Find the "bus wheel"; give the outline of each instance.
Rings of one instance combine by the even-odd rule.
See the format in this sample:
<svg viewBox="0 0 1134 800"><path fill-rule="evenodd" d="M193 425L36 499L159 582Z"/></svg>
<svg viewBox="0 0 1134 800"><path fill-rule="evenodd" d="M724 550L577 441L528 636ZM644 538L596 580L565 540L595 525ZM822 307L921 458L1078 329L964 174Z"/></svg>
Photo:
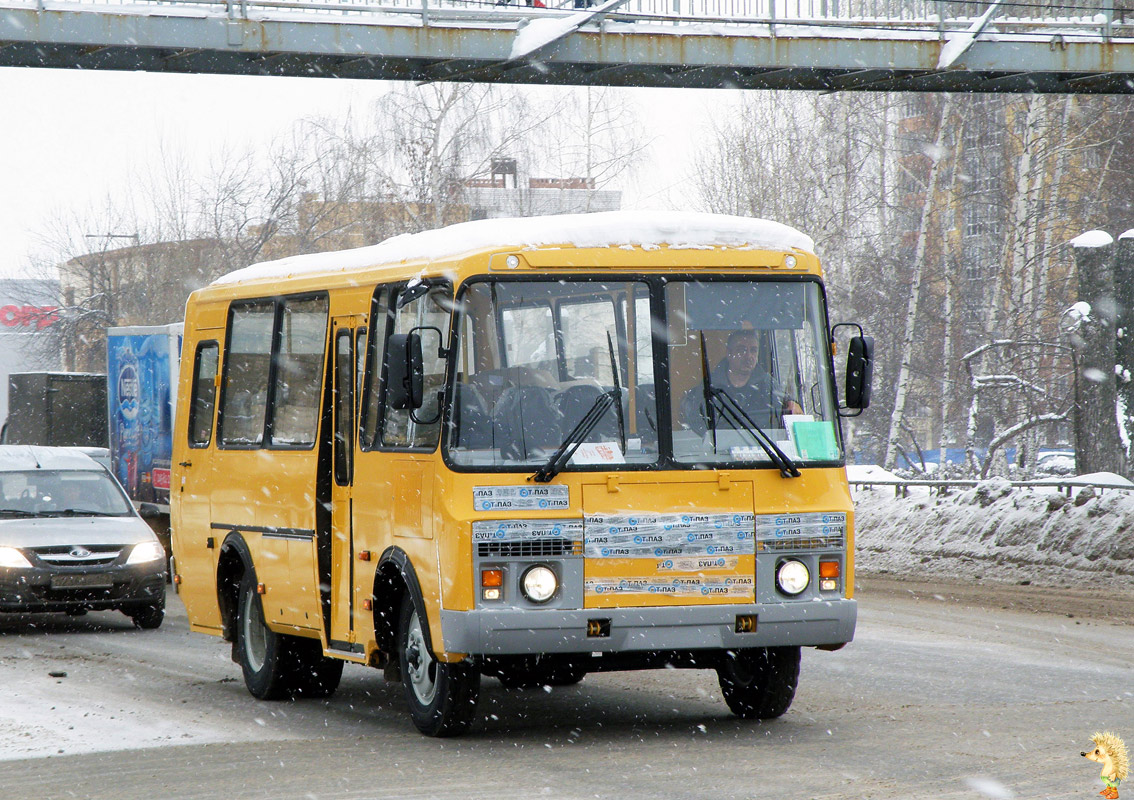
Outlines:
<svg viewBox="0 0 1134 800"><path fill-rule="evenodd" d="M558 664L556 665L540 665L534 666L530 669L511 667L498 669L497 676L503 686L508 689L514 689L537 688L546 686L561 687L574 685L580 682L586 675L586 670L579 666L572 664Z"/></svg>
<svg viewBox="0 0 1134 800"><path fill-rule="evenodd" d="M290 694L294 677L288 662L286 637L269 629L264 618L261 598L256 589L255 574L250 570L244 573L239 590L237 631L239 659L247 689L255 697L262 700L282 699Z"/></svg>
<svg viewBox="0 0 1134 800"><path fill-rule="evenodd" d="M325 698L331 696L337 689L341 680L344 664L343 660L324 657L319 640L294 637L286 637L294 659L294 679L289 693L294 697L313 698Z"/></svg>
<svg viewBox="0 0 1134 800"><path fill-rule="evenodd" d="M480 676L478 671L466 663L447 663L436 660L426 643L423 628L424 612L418 609L412 597L407 593L401 608L398 632L398 654L402 677L413 723L424 735L440 737L458 735L467 729L472 720L479 694Z"/></svg>
<svg viewBox="0 0 1134 800"><path fill-rule="evenodd" d="M726 703L734 714L744 719L771 719L783 715L791 705L798 684L800 663L800 647L773 647L740 650L728 653L718 670L719 683Z"/></svg>

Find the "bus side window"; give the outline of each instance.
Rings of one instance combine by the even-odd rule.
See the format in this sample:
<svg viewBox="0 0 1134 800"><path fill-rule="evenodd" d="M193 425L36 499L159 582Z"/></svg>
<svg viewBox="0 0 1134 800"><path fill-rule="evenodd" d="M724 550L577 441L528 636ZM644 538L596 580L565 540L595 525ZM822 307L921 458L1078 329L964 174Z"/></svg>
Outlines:
<svg viewBox="0 0 1134 800"><path fill-rule="evenodd" d="M226 351L218 438L221 445L231 447L258 447L262 444L266 417L269 373L276 305L273 301L254 301L232 305L230 312L230 320Z"/></svg>
<svg viewBox="0 0 1134 800"><path fill-rule="evenodd" d="M351 482L352 470L354 419L354 355L352 351L352 337L350 329L342 329L336 334L334 356L334 382L335 424L333 456L335 482L340 486L347 485Z"/></svg>
<svg viewBox="0 0 1134 800"><path fill-rule="evenodd" d="M369 449L377 445L378 425L382 396L381 392L385 342L388 324L388 290L384 287L378 287L375 292L369 329L371 333L366 347L360 349L360 357L364 348L366 354L366 372L362 389L362 401L360 443L361 449Z"/></svg>
<svg viewBox="0 0 1134 800"><path fill-rule="evenodd" d="M404 334L417 327L426 326L438 329L442 335L438 338L436 331L422 331L424 378L423 406L415 411L386 408L382 439L383 446L435 449L439 440L440 426L440 398L443 388L446 360L438 355L438 346L448 346L451 313L453 306L450 287L446 286L434 286L425 294L412 300L403 307L396 309L393 333Z"/></svg>
<svg viewBox="0 0 1134 800"><path fill-rule="evenodd" d="M188 427L189 441L190 447L207 447L212 437L217 373L219 358L219 348L216 341L199 343L196 351Z"/></svg>
<svg viewBox="0 0 1134 800"><path fill-rule="evenodd" d="M328 317L328 300L326 296L284 300L276 349L276 365L271 420L271 442L273 446L312 448L316 438Z"/></svg>

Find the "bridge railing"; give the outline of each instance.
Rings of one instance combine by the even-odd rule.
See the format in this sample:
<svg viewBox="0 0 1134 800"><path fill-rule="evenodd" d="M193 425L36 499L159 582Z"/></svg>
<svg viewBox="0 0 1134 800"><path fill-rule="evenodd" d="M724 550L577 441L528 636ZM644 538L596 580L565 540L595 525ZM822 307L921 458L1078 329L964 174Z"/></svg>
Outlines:
<svg viewBox="0 0 1134 800"><path fill-rule="evenodd" d="M608 17L612 20L658 22L676 25L701 24L767 24L772 35L789 26L851 27L868 36L871 30L884 37L887 31L911 31L938 37L968 28L987 8L987 3L956 0L631 0ZM276 12L343 16L410 15L419 17L423 24L453 20L477 20L505 24L531 18L569 12L590 5L592 0L67 0L65 7L106 11L118 7L181 8L189 7L217 9L232 17L269 16ZM1044 0L1004 0L986 30L1004 35L1041 32L1064 37L1114 35L1116 27L1125 27L1124 35L1134 35L1134 11L1124 12L1125 5L1134 8L1134 0L1078 0L1077 4ZM0 7L34 2L39 8L54 7L52 0L0 0ZM528 2L543 2L545 6L528 6Z"/></svg>

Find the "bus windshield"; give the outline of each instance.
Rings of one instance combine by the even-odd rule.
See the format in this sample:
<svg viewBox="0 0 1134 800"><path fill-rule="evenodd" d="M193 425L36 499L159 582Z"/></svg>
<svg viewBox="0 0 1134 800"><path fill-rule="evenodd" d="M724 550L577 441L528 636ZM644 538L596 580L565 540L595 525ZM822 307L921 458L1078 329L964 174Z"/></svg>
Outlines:
<svg viewBox="0 0 1134 800"><path fill-rule="evenodd" d="M563 468L607 466L683 469L723 465L784 468L780 455L792 466L842 460L821 287L818 282L757 279L666 279L641 277L623 280L480 280L467 285L459 300L458 349L447 435L448 455L452 464L469 468L538 469L565 446Z"/></svg>

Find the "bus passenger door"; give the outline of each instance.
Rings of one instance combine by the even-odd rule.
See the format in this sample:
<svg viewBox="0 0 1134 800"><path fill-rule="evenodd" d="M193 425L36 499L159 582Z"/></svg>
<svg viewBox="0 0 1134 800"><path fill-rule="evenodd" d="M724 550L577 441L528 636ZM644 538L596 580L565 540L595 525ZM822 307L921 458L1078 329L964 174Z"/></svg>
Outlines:
<svg viewBox="0 0 1134 800"><path fill-rule="evenodd" d="M179 590L194 625L220 630L221 622L215 582L216 562L224 532L211 529L210 486L214 478L214 427L217 390L219 383L220 340L224 329L200 330L205 339L198 342L192 355L185 355L189 379L188 392L182 387L183 396L188 395L187 410L181 418L185 420L173 435L175 484L171 489L173 543L176 559L175 568L181 582Z"/></svg>
<svg viewBox="0 0 1134 800"><path fill-rule="evenodd" d="M361 650L356 644L354 625L354 548L352 518L353 497L352 492L354 465L358 377L356 373L358 363L356 345L361 339L355 335L364 323L363 316L333 317L332 376L332 425L333 437L331 467L331 591L328 642L331 649L350 651Z"/></svg>

